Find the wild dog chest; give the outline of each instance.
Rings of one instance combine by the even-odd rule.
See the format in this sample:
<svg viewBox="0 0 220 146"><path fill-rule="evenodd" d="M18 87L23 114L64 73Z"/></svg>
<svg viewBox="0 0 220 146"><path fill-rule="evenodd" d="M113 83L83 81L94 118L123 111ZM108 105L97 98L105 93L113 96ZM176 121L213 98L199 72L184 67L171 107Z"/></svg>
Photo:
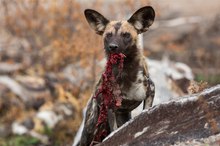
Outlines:
<svg viewBox="0 0 220 146"><path fill-rule="evenodd" d="M121 92L122 90L123 99L131 100L142 101L146 98L146 94L148 90L148 87L150 83L149 81L149 77L143 73L143 69L139 69L137 73L133 80L133 81L128 79L130 78L124 79L124 81L120 84ZM125 76L124 78L126 78Z"/></svg>
<svg viewBox="0 0 220 146"><path fill-rule="evenodd" d="M122 92L122 98L123 98L121 107L118 109L128 110L130 111L137 107L141 102L147 98L150 92L154 91L154 85L149 76L145 74L144 70L140 67L138 71L137 72L135 77L133 77L133 80L129 80L129 75L125 75L121 78L128 78L126 79L121 79L123 80L120 84L121 94Z"/></svg>

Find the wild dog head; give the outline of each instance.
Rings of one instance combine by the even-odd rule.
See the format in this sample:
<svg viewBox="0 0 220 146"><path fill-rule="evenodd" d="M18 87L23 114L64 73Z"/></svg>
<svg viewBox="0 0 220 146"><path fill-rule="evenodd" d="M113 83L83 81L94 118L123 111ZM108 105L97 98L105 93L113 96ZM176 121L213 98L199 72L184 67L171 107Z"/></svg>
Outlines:
<svg viewBox="0 0 220 146"><path fill-rule="evenodd" d="M132 53L136 50L132 50L132 48L136 48L137 38L138 34L140 34L148 30L148 29L152 24L154 20L155 16L155 13L153 8L149 6L148 6L141 8L134 13L127 21L110 21L98 12L94 10L90 9L86 9L84 13L87 20L92 29L93 29L97 32L96 33L103 36L104 43L104 47L107 54L112 53L122 53L126 55L132 55Z"/></svg>

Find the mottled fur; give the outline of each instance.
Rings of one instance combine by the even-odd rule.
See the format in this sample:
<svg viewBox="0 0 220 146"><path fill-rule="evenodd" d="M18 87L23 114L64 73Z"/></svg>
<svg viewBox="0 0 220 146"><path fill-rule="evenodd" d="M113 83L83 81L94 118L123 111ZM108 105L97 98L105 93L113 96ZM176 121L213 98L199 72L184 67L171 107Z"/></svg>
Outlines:
<svg viewBox="0 0 220 146"><path fill-rule="evenodd" d="M144 109L152 106L154 95L154 85L150 78L146 62L141 50L137 45L138 34L145 32L154 21L155 13L152 7L148 6L142 8L137 11L131 16L129 20L125 21L109 21L103 16L99 13L93 10L89 9L85 10L85 16L89 24L96 32L98 34L103 36L105 52L108 58L108 54L112 52L125 54L126 58L124 60L124 66L120 77L117 78L117 83L119 84L123 97L122 104L119 109L115 111L111 110L108 111L108 120L109 126L108 133L109 133L119 127L126 122L131 118L131 111L139 105L143 101L145 101ZM80 145L90 145L96 132L95 129L99 113L99 109L100 103L97 99L91 98L88 103L87 108L83 132L81 138ZM96 86L94 94L96 93L98 89L102 82L102 79L100 79ZM116 77L118 73L118 69L113 67L113 72Z"/></svg>

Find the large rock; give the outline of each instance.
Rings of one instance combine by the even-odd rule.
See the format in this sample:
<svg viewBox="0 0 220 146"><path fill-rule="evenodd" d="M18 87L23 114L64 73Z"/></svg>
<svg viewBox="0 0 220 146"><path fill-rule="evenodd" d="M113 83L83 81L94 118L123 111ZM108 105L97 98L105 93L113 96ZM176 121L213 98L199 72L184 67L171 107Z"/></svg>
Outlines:
<svg viewBox="0 0 220 146"><path fill-rule="evenodd" d="M195 140L207 138L216 134L220 132L220 85L207 89L200 93L184 97L182 97L178 100L165 103L157 105L149 109L144 111L139 115L132 120L128 122L117 130L109 135L100 145L101 146L123 145L136 146L149 145L147 146L169 145L181 143L188 142ZM220 139L218 135L218 139L213 142L219 142Z"/></svg>

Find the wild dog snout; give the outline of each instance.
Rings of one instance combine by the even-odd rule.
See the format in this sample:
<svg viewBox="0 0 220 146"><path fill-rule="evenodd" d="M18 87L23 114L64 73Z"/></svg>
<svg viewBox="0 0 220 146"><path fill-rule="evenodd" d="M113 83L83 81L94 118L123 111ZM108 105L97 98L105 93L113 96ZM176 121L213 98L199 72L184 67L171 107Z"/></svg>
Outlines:
<svg viewBox="0 0 220 146"><path fill-rule="evenodd" d="M116 44L113 43L109 44L109 51L112 52L116 52L118 50L119 46Z"/></svg>

